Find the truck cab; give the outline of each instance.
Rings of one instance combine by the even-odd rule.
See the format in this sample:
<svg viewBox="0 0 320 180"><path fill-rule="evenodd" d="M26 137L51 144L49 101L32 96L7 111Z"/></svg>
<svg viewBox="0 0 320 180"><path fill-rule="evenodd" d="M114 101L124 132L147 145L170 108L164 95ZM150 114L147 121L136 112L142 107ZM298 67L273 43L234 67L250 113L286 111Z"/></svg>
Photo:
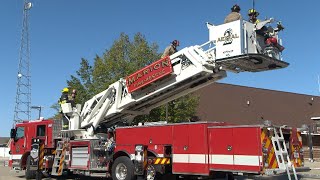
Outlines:
<svg viewBox="0 0 320 180"><path fill-rule="evenodd" d="M11 133L10 134L11 138L10 149L10 155L9 166L14 170L22 170L26 168L27 159L30 154L31 147L32 143L32 139L35 138L41 139L44 143L46 148L54 148L54 137L58 137L58 133L61 129L61 125L60 121L52 120L46 120L40 119L42 120L25 121L15 124L15 128L11 129Z"/></svg>

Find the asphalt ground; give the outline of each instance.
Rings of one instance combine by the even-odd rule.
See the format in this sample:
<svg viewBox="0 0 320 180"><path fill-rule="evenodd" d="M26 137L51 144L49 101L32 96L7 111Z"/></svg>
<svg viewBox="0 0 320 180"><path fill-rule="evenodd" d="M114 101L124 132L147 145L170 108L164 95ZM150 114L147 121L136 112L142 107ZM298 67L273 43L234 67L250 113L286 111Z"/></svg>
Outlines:
<svg viewBox="0 0 320 180"><path fill-rule="evenodd" d="M320 161L316 161L318 162L309 163L311 162L305 162L305 167L309 167L310 169L304 168L306 169L302 172L298 172L298 178L302 180L311 180L320 179ZM4 160L0 160L0 180L24 180L24 171L19 172L11 171L9 167L4 166ZM238 180L250 180L254 179L269 180L284 180L288 179L287 174L282 174L284 175L270 176L248 177L246 176L236 176L235 179ZM44 178L44 180L54 179L56 178ZM293 177L292 175L292 179L294 179ZM88 179L90 178L86 178L84 179ZM94 179L98 179L100 178L96 178Z"/></svg>

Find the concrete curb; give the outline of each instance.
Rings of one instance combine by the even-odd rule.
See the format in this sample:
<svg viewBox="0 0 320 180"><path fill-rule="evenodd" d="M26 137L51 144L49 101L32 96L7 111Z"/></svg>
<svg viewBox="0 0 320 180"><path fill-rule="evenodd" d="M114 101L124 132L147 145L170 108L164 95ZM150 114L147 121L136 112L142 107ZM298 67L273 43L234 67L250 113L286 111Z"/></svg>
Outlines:
<svg viewBox="0 0 320 180"><path fill-rule="evenodd" d="M316 175L306 174L299 174L299 177L304 178L318 179L320 179L320 175Z"/></svg>

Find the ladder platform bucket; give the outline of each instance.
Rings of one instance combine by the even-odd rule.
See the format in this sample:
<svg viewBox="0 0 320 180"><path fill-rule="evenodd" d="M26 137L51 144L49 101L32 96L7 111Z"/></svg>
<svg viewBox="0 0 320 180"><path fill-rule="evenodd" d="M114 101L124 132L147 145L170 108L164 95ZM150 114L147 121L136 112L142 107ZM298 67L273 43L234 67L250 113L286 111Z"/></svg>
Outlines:
<svg viewBox="0 0 320 180"><path fill-rule="evenodd" d="M220 65L224 68L230 70L230 71L241 72L258 72L271 70L284 68L288 66L290 64L286 62L281 60L280 60L261 54L243 54L245 55L241 55L228 58L220 59L216 60L215 62Z"/></svg>

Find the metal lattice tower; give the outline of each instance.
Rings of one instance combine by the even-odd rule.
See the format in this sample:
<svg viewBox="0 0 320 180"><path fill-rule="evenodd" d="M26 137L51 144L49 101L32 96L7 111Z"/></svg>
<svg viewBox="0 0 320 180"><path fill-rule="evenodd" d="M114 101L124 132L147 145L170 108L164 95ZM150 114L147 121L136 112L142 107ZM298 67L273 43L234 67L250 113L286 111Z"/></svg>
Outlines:
<svg viewBox="0 0 320 180"><path fill-rule="evenodd" d="M27 1L28 0L23 0L23 21L21 39L21 44L19 52L19 62L17 80L17 89L15 103L14 118L14 122L20 122L23 120L30 120L31 114L30 103L31 105L31 92L30 69L30 53L29 30L29 11L32 7L32 3Z"/></svg>

